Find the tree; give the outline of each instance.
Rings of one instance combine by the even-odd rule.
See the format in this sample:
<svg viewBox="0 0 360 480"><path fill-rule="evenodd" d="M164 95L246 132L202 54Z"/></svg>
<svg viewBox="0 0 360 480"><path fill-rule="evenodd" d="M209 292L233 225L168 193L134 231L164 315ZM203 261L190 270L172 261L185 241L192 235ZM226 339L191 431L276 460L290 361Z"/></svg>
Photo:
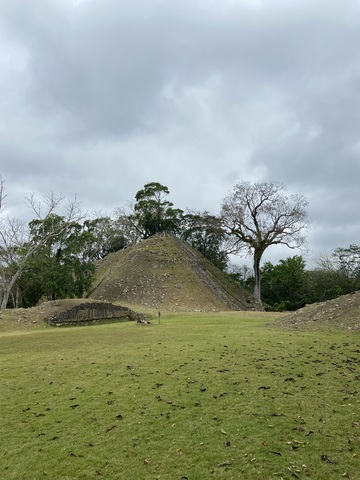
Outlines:
<svg viewBox="0 0 360 480"><path fill-rule="evenodd" d="M0 215L4 207L4 202L6 197L5 192L5 187L4 182L1 175L0 176Z"/></svg>
<svg viewBox="0 0 360 480"><path fill-rule="evenodd" d="M83 216L76 198L69 200L64 204L65 198L61 195L51 193L38 200L33 193L26 198L27 205L35 216L36 220L40 222L36 233L31 231L31 227L23 221L19 219L7 217L0 217L0 310L6 309L10 295L18 280L23 272L29 258L33 255L43 246L60 235L72 222L80 220ZM58 209L63 206L65 213L63 217L64 222L53 221L55 212ZM1 180L0 195L1 199L0 202L2 210L0 214L4 212L4 185Z"/></svg>
<svg viewBox="0 0 360 480"><path fill-rule="evenodd" d="M85 220L84 225L84 234L87 233L87 240L86 245L83 250L83 260L96 260L101 259L110 253L115 252L124 248L129 244L129 242L124 233L115 220L107 216L101 216L99 217Z"/></svg>
<svg viewBox="0 0 360 480"><path fill-rule="evenodd" d="M355 244L351 244L346 248L340 247L329 253L323 253L318 256L316 260L316 268L308 272L308 277L309 291L312 301L323 301L332 299L337 297L360 289L360 247Z"/></svg>
<svg viewBox="0 0 360 480"><path fill-rule="evenodd" d="M262 257L266 249L272 245L284 245L290 248L297 248L303 245L305 240L302 234L303 229L307 227L306 199L302 196L292 195L288 197L283 194L284 186L277 182L257 182L253 184L243 181L235 185L232 192L224 199L221 209L221 216L225 227L233 240L233 252L238 253L244 250L252 254L255 283L253 295L256 300L261 303L261 283L260 266Z"/></svg>
<svg viewBox="0 0 360 480"><path fill-rule="evenodd" d="M139 242L143 237L144 233L141 226L139 226L138 221L138 216L135 210L134 202L127 202L126 206L118 207L115 211L116 217L114 221L114 225L117 230L120 231L126 240L126 246L133 245Z"/></svg>
<svg viewBox="0 0 360 480"><path fill-rule="evenodd" d="M276 311L289 310L293 311L302 307L307 303L306 281L305 262L301 256L296 255L285 260L280 260L278 264L274 265L270 262L265 263L261 270L262 284L262 300Z"/></svg>
<svg viewBox="0 0 360 480"><path fill-rule="evenodd" d="M29 223L33 241L39 232L56 227L60 233L55 237L51 237L34 253L29 257L24 269L17 283L21 294L22 306L34 306L44 295L49 299L81 297L90 288L95 267L87 256L88 246L90 234L84 226L76 222L69 222L65 227L63 217L55 214L43 221L35 220Z"/></svg>
<svg viewBox="0 0 360 480"><path fill-rule="evenodd" d="M230 278L236 283L249 290L253 289L253 271L247 264L239 265L231 263L227 268L227 272Z"/></svg>
<svg viewBox="0 0 360 480"><path fill-rule="evenodd" d="M226 234L221 224L221 219L206 211L202 213L198 212L189 213L183 216L182 232L181 236L186 241L194 248L215 265L222 270L225 270L227 266L228 260L227 252L223 249L223 246Z"/></svg>
<svg viewBox="0 0 360 480"><path fill-rule="evenodd" d="M339 247L333 251L332 256L339 272L341 273L348 279L350 292L359 289L360 279L360 246L355 244L351 244L346 248Z"/></svg>
<svg viewBox="0 0 360 480"><path fill-rule="evenodd" d="M180 227L183 211L179 209L174 209L172 203L165 199L169 193L169 188L157 182L151 182L144 185L144 188L138 191L135 196L136 202L134 208L134 214L133 219L137 225L138 230L141 231L143 238L147 238L159 232L166 231L174 233L178 233Z"/></svg>

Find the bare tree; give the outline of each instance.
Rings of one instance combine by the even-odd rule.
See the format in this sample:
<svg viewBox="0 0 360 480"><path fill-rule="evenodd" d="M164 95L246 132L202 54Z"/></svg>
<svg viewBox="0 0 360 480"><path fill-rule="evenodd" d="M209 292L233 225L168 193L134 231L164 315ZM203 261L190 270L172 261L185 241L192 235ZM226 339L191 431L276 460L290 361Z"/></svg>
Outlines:
<svg viewBox="0 0 360 480"><path fill-rule="evenodd" d="M308 226L306 209L307 201L303 196L293 195L289 197L283 195L284 185L277 182L258 182L253 184L243 181L235 185L231 193L223 201L221 212L223 223L233 241L233 252L238 253L245 251L252 254L255 283L253 296L261 304L261 289L260 264L263 253L271 245L284 245L290 248L298 248L306 242L301 232Z"/></svg>
<svg viewBox="0 0 360 480"><path fill-rule="evenodd" d="M125 206L115 209L115 226L121 231L122 231L127 240L127 245L132 245L137 243L144 237L144 232L139 226L135 216L135 208L134 203L129 201Z"/></svg>
<svg viewBox="0 0 360 480"><path fill-rule="evenodd" d="M5 190L4 182L1 176L0 177L0 214L4 208L4 202L6 197Z"/></svg>
<svg viewBox="0 0 360 480"><path fill-rule="evenodd" d="M36 235L33 235L28 225L23 221L15 218L5 217L0 219L0 310L6 309L10 295L18 279L21 275L28 259L32 255L43 245L53 238L61 234L70 222L75 222L80 220L83 216L78 202L76 197L72 200L67 200L61 195L49 193L39 201L33 193L26 198L26 203L39 222ZM61 223L51 221L55 216L55 212L65 203L63 217L65 221ZM4 208L3 201L5 197L4 192L4 183L0 182L0 196L3 210Z"/></svg>

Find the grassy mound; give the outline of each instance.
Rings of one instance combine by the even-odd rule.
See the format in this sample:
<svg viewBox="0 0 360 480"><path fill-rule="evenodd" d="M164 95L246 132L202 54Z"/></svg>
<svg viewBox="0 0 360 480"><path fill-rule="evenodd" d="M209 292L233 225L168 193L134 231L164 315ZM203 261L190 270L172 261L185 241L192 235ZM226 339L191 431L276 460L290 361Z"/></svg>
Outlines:
<svg viewBox="0 0 360 480"><path fill-rule="evenodd" d="M259 309L249 294L245 291L231 282L229 278L189 246L172 237L153 237L124 250L109 255L98 264L95 285L88 297L97 299L133 305L140 305L145 308L154 308L169 311L213 311Z"/></svg>

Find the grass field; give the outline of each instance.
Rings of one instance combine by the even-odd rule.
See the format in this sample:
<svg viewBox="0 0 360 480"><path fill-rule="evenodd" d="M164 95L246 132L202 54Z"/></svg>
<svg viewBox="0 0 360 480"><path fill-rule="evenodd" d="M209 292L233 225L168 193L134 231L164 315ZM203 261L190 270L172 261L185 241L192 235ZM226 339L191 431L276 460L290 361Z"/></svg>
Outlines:
<svg viewBox="0 0 360 480"><path fill-rule="evenodd" d="M58 479L169 479L173 480L218 479L360 479L360 336L353 333L301 333L266 328L267 315L232 313L162 315L160 326L155 320L151 326L140 326L130 322L89 327L31 329L15 333L3 331L0 336L0 478L21 480Z"/></svg>

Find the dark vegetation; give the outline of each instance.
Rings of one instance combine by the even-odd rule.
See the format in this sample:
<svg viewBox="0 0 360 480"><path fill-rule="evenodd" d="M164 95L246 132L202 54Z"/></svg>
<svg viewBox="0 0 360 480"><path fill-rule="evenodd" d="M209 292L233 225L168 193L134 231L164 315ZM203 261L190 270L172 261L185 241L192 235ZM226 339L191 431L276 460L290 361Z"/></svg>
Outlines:
<svg viewBox="0 0 360 480"><path fill-rule="evenodd" d="M360 246L351 245L346 248L337 248L334 252L319 259L317 267L310 270L306 269L306 264L302 256L297 255L280 261L276 266L270 262L266 262L261 270L262 278L262 298L269 308L275 311L294 311L306 305L329 300L360 290ZM242 286L251 288L253 276L244 277L241 270L230 275Z"/></svg>

